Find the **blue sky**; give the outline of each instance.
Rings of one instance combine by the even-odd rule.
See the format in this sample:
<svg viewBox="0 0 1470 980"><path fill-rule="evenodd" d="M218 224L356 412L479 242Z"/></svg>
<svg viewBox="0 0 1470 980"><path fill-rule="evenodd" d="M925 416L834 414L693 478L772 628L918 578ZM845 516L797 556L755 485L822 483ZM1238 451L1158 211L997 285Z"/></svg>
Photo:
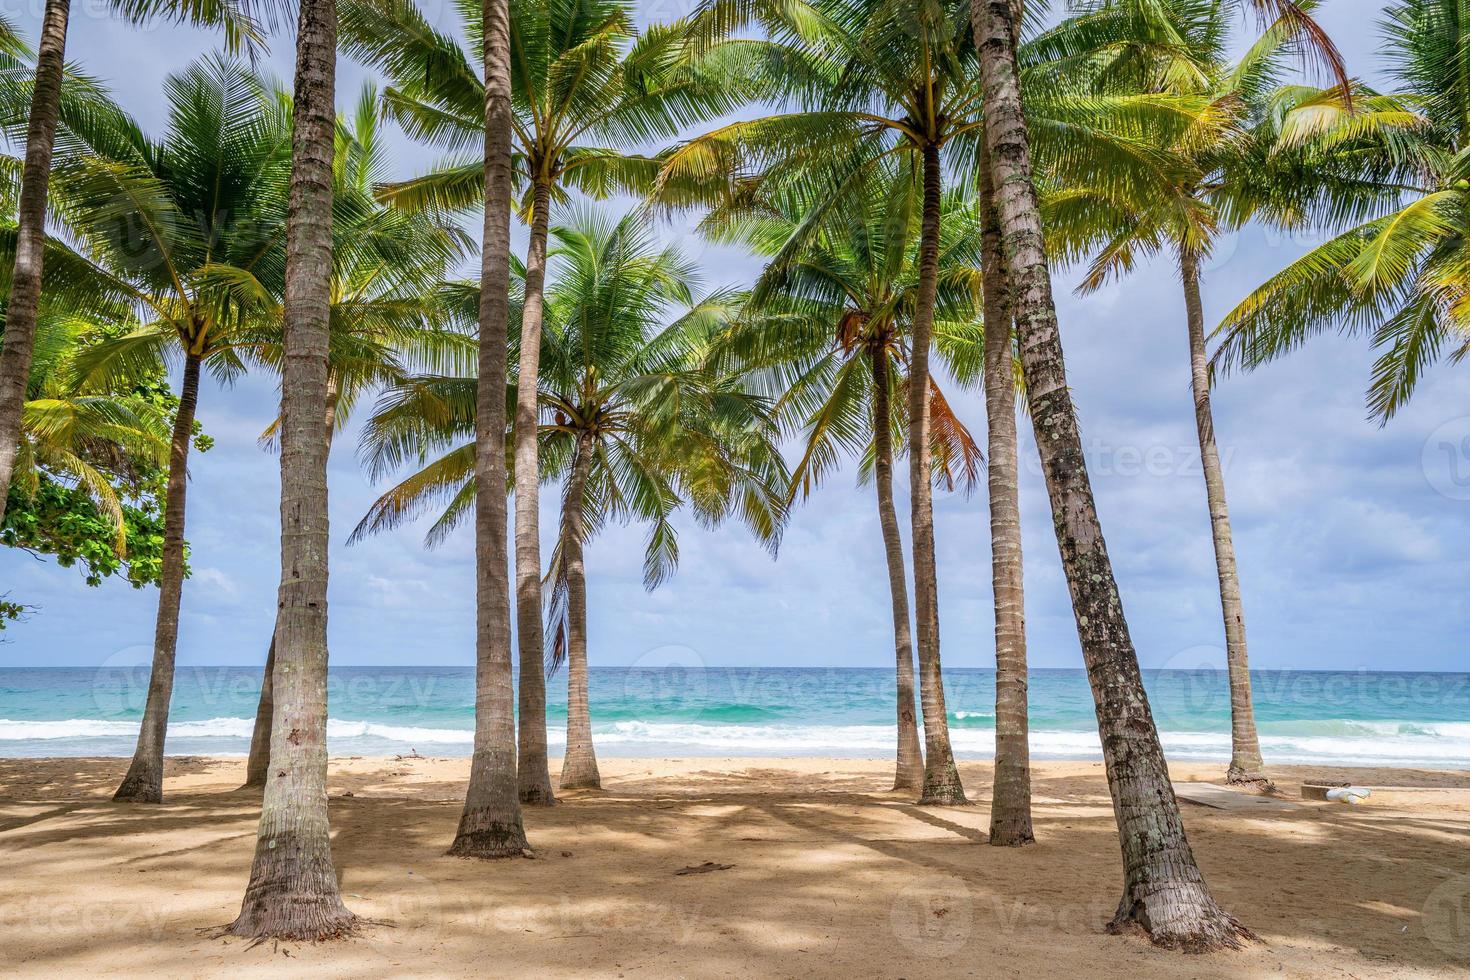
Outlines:
<svg viewBox="0 0 1470 980"><path fill-rule="evenodd" d="M1372 356L1365 346L1330 336L1276 366L1221 381L1214 401L1239 557L1252 661L1257 668L1464 669L1470 609L1470 490L1453 478L1470 474L1470 407L1463 368L1437 367L1409 407L1385 429L1364 420L1363 393ZM1068 362L1101 515L1143 665L1191 667L1224 663L1217 589L1190 399L1182 298L1174 269L1159 262L1085 300L1070 293L1076 276L1059 269L1058 296ZM610 527L589 547L591 657L593 664L663 663L674 646L709 664L887 666L891 661L891 625L872 489L859 487L849 466L795 512L776 562L735 526L711 533L681 521L681 567L673 580L651 595L641 589L642 530ZM194 577L185 585L179 663L263 663L278 576L278 466L255 440L277 410L274 380L253 376L226 390L207 383L198 414L217 446L193 461L188 517ZM422 528L410 528L348 548L342 541L377 494L355 461L356 426L340 439L332 460L331 655L337 664L469 664L473 662L472 548L468 528L433 553L421 548ZM78 573L3 548L0 586L39 608L31 620L8 629L0 665L81 665L147 659L157 593L114 582L89 590ZM161 80L215 44L209 37L161 25L136 31L99 13L100 4L76 4L68 55L107 82L148 129L162 127ZM943 654L947 667L992 665L987 517L983 496L939 495L936 500ZM1030 663L1039 667L1080 667L1081 660L1033 445L1023 424L1023 508ZM1313 244L1254 227L1222 245L1204 280L1207 315L1214 323L1245 293ZM1374 29L1381 3L1325 0L1320 15L1358 76L1387 86ZM664 231L700 257L709 287L739 282L756 270L745 256L705 246L677 225ZM406 175L434 157L395 135L396 163ZM977 435L984 434L983 402L976 394L950 397ZM339 75L339 104L350 102L366 73L345 61ZM276 73L290 75L290 37L282 35L267 60ZM647 19L677 16L688 0L644 5ZM21 26L34 33L42 0L22 0ZM454 21L448 0L431 0L424 6L447 29Z"/></svg>

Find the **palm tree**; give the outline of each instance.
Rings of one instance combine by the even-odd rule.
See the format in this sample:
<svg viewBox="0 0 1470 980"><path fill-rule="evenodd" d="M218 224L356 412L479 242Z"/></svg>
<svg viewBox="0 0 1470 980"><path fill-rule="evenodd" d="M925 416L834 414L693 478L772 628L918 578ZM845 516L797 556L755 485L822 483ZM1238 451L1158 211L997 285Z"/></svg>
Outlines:
<svg viewBox="0 0 1470 980"><path fill-rule="evenodd" d="M956 0L918 6L897 0L820 0L812 4L771 3L766 0L709 0L691 19L691 34L708 57L727 50L743 59L759 90L783 95L794 108L790 112L734 123L687 143L666 157L659 177L658 196L667 205L708 204L755 178L766 182L811 181L836 189L825 196L825 207L849 207L859 174L886 157L904 157L922 177L918 277L909 348L908 442L911 447L929 446L931 421L929 361L936 303L945 154L957 165L971 157L980 121L979 96L972 82L974 59L966 4ZM930 454L916 450L909 454L916 635L925 738L924 804L955 805L966 802L950 743L940 668ZM768 37L759 43L738 35L760 26Z"/></svg>
<svg viewBox="0 0 1470 980"><path fill-rule="evenodd" d="M850 208L865 171L886 156L906 157L924 177L920 229L920 292L911 344L909 400L910 445L928 445L928 365L945 160L953 170L968 172L978 155L983 122L979 92L973 82L975 57L968 3L950 2L914 7L894 0L823 0L796 4L749 0L709 0L691 20L693 46L706 57L725 56L748 72L750 89L784 95L796 111L728 124L665 155L655 196L668 207L707 205L746 193L752 184L808 184L825 203L810 216L820 221L824 209ZM1128 134L1152 128L1178 129L1188 125L1196 108L1175 98L1113 98L1042 88L1030 94L1041 121L1038 154L1091 178L1130 182L1152 173L1159 163ZM917 634L926 747L924 803L959 803L964 799L950 748L940 675L929 454L910 453ZM1024 695L1024 682L1012 668L1004 691L1008 705ZM761 42L742 36L758 26L767 37ZM1017 663L1015 643L1009 644L1007 663Z"/></svg>
<svg viewBox="0 0 1470 980"><path fill-rule="evenodd" d="M1089 73L1075 81L1083 86L1121 87L1123 91L1204 96L1214 109L1208 124L1193 128L1163 147L1176 161L1151 184L1126 188L1122 200L1112 190L1069 184L1065 174L1052 175L1058 189L1044 203L1046 225L1054 253L1066 258L1092 257L1080 290L1087 293L1133 268L1141 257L1165 250L1174 251L1183 286L1195 416L1209 511L1226 641L1232 723L1232 753L1226 781L1269 785L1255 726L1242 599L1212 409L1201 293L1201 265L1226 223L1236 227L1262 210L1263 170L1241 165L1252 156L1250 127L1266 115L1269 91L1278 82L1282 61L1310 22L1284 11L1236 63L1226 61L1230 12L1212 0L1178 0L1157 16L1146 16L1153 6L1148 0L1102 0L1092 6L1098 15L1078 21L1087 30L1108 14L1121 14L1132 28L1125 45L1107 41L1090 51ZM1232 207L1217 207L1216 202L1228 196ZM1086 37L1076 47L1087 50Z"/></svg>
<svg viewBox="0 0 1470 980"><path fill-rule="evenodd" d="M1005 266L1001 224L988 146L982 144L977 157L976 199L981 244L984 377L987 425L987 493L991 541L995 652L995 748L989 843L995 846L1024 846L1035 841L1031 815L1028 671L1024 608L1024 568L1020 517L1014 312L1008 271Z"/></svg>
<svg viewBox="0 0 1470 980"><path fill-rule="evenodd" d="M281 531L282 571L275 641L277 656L272 687L276 695L270 759L275 778L267 779L252 869L239 916L230 927L232 934L262 938L317 940L342 937L355 929L358 919L342 903L332 858L326 789L328 516L326 415L328 406L333 213L334 99L337 19L334 0L300 0L291 143L291 169L286 247L281 423Z"/></svg>
<svg viewBox="0 0 1470 980"><path fill-rule="evenodd" d="M242 371L250 352L235 345L256 318L268 312L282 284L285 175L289 164L289 119L286 106L263 89L239 64L211 57L168 79L164 89L171 108L169 129L160 140L150 139L119 110L99 110L85 130L71 126L66 155L56 170L64 219L143 318L137 330L94 344L78 358L78 373L86 384L99 385L156 374L167 360L183 355L183 378L175 420L165 505L165 536L152 674L134 761L114 797L118 801L159 802L162 797L162 759L173 676L183 575L187 465L203 367L226 381Z"/></svg>
<svg viewBox="0 0 1470 980"><path fill-rule="evenodd" d="M914 662L905 564L892 488L893 446L905 427L893 407L905 385L906 339L917 300L918 270L915 228L919 190L912 168L880 167L847 208L830 210L819 224L805 220L816 204L799 193L762 196L716 209L703 224L713 238L741 243L757 254L771 257L736 328L721 344L749 368L761 368L779 412L806 430L790 493L808 495L846 451L872 463L889 582L896 660L898 734L894 790L922 792L923 768L915 716ZM937 346L948 358L952 372L969 381L978 350L974 283L978 262L972 218L962 198L950 195L942 213L936 332ZM980 451L931 378L931 456L937 463L935 481L953 488L958 478L970 490L978 477Z"/></svg>
<svg viewBox="0 0 1470 980"><path fill-rule="evenodd" d="M536 406L537 340L543 318L546 253L551 206L572 188L600 195L616 190L642 192L655 171L654 161L612 148L673 138L681 128L734 108L740 99L718 76L708 77L679 63L682 34L672 27L652 27L639 34L634 27L634 5L628 0L588 0L572 4L533 0L512 0L510 19L517 175L525 191L519 209L530 227L519 373L522 383L514 417L516 601L519 660L519 791L522 802L537 805L554 803L547 762L543 657ZM353 0L344 5L347 50L388 72L394 83L385 96L385 106L408 134L454 152L474 144L484 101L483 85L457 39L435 32L410 0ZM483 162L472 157L387 189L388 198L402 205L479 206L476 188ZM468 24L475 4L458 0ZM472 47L481 44L474 32L467 30Z"/></svg>
<svg viewBox="0 0 1470 980"><path fill-rule="evenodd" d="M1013 296L1030 412L1044 470L1058 544L1097 710L1105 763L1122 847L1126 885L1112 928L1141 927L1157 944L1199 950L1238 945L1251 933L1215 903L1194 860L1186 838L1105 545L1086 468L1076 414L1067 383L1035 186L1016 55L1018 30L1011 0L979 0L976 22L986 113L986 135Z"/></svg>
<svg viewBox="0 0 1470 980"><path fill-rule="evenodd" d="M540 451L546 479L561 479L564 487L560 532L545 584L550 595L548 662L568 665L568 733L560 789L600 789L588 703L585 547L598 530L613 520L649 523L644 584L652 590L671 574L679 553L672 516L687 498L700 522L709 526L736 512L760 539L774 548L784 516L787 477L763 401L743 392L737 376L711 371L708 353L735 307L735 295L718 292L696 302L692 291L698 272L675 248L654 248L648 228L635 213L613 224L590 213L577 213L568 225L553 229L553 282L547 290L539 383ZM448 504L429 530L428 544L435 545L466 516L474 496L469 443L475 379L429 375L409 379L386 394L365 435L365 456L374 472L385 472L407 459L435 459L381 496L355 531L353 538L402 524L443 500ZM517 330L511 347L525 342Z"/></svg>
<svg viewBox="0 0 1470 980"><path fill-rule="evenodd" d="M19 207L18 239L13 261L12 286L3 339L0 343L0 488L8 487L12 475L42 287L48 186L53 166L54 143L62 110L64 55L71 0L46 0L30 95ZM257 27L248 15L248 0L110 0L109 9L135 24L157 15L193 24L223 27L230 47L258 41ZM8 23L0 33L6 40L0 44L0 63L13 74L21 50L15 28ZM0 519L4 515L5 494L0 491Z"/></svg>
<svg viewBox="0 0 1470 980"><path fill-rule="evenodd" d="M1218 327L1223 339L1214 359L1220 366L1253 368L1282 356L1327 330L1365 338L1378 350L1367 398L1371 416L1385 423L1408 401L1424 372L1441 357L1457 362L1470 354L1470 343L1464 339L1470 319L1470 248L1470 82L1461 68L1470 45L1470 21L1454 0L1402 0L1388 7L1383 25L1384 45L1398 80L1397 91L1385 97L1368 91L1348 107L1339 91L1294 90L1283 114L1277 155L1302 156L1311 171L1327 170L1367 185L1371 199L1361 215L1336 207L1304 216L1321 224L1352 226L1294 263L1244 299Z"/></svg>
<svg viewBox="0 0 1470 980"><path fill-rule="evenodd" d="M362 88L349 124L337 126L334 166L333 266L330 320L331 342L324 426L328 449L360 397L372 388L402 379L414 365L469 361L474 341L462 325L473 324L473 313L465 316L454 296L440 288L451 266L466 253L465 237L457 225L429 211L413 211L382 206L372 196L387 164L379 133L378 89L369 82ZM247 765L246 786L264 786L269 764L275 650L274 633L268 652ZM279 322L263 323L255 358L279 369L281 358ZM270 445L277 441L279 420L261 438Z"/></svg>
<svg viewBox="0 0 1470 980"><path fill-rule="evenodd" d="M513 131L509 7L503 0L483 0L481 27L484 87L483 229L478 306L479 337L475 419L474 482L477 489L491 488L474 494L476 554L476 704L474 746L465 804L450 855L492 859L530 854L523 826L517 785L516 742L512 678L506 502L507 356L511 251L509 235L510 205L513 182Z"/></svg>
<svg viewBox="0 0 1470 980"><path fill-rule="evenodd" d="M88 584L100 584L101 578L127 565L127 578L137 587L157 579L157 552L148 536L160 528L150 499L167 465L169 418L173 406L162 374L116 388L79 386L76 377L76 357L96 341L131 330L127 286L55 237L45 241L44 273L22 426L9 494L26 502L20 513L9 507L0 521L10 542L56 553L64 564L79 559L86 565ZM6 317L18 231L11 212L0 214L0 322ZM17 202L21 161L0 155L0 206L9 211ZM74 533L78 527L95 527L95 534L79 539ZM137 530L145 532L142 546L131 552ZM5 25L0 22L0 48L5 44ZM124 502L136 497L141 507Z"/></svg>

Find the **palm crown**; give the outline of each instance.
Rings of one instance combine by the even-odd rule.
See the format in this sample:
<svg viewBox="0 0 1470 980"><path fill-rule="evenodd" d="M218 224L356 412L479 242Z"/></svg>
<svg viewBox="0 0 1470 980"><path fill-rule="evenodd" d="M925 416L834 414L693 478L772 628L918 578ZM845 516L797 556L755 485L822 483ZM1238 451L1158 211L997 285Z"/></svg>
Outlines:
<svg viewBox="0 0 1470 980"><path fill-rule="evenodd" d="M1386 421L1409 399L1424 370L1443 355L1458 361L1470 353L1470 253L1466 232L1470 227L1470 89L1461 70L1470 29L1453 0L1406 0L1388 8L1383 30L1400 85L1393 97L1376 97L1377 113L1352 113L1328 92L1302 98L1303 111L1284 128L1282 143L1316 165L1344 170L1377 188L1367 207L1367 218L1307 254L1247 297L1223 320L1219 363L1255 367L1291 351L1328 329L1365 337L1381 352L1374 365L1367 401L1373 417Z"/></svg>
<svg viewBox="0 0 1470 980"><path fill-rule="evenodd" d="M759 277L741 314L721 338L720 354L741 365L771 398L783 423L805 430L801 456L793 471L792 493L808 494L846 453L862 458L864 474L871 470L874 425L888 425L895 443L903 444L903 414L889 410L883 419L874 418L874 383L885 382L888 406L902 406L909 331L918 299L918 258L915 234L919 190L910 166L880 166L846 208L831 211L820 225L807 222L810 203L798 193L768 195L741 208L720 208L706 222L717 238L743 244L757 254L774 258ZM957 381L966 386L977 383L984 351L979 305L979 231L973 207L959 192L946 196L941 224L934 345ZM933 421L930 443L935 480L953 489L958 482L971 490L978 477L981 452L937 384L930 380Z"/></svg>
<svg viewBox="0 0 1470 980"><path fill-rule="evenodd" d="M542 343L539 387L542 481L565 479L578 459L579 440L586 439L590 471L579 511L587 538L608 521L634 520L650 524L644 580L652 588L668 576L677 560L677 542L671 518L685 501L703 524L737 515L761 540L775 544L783 521L786 484L784 465L772 439L766 402L742 389L736 377L709 370L707 354L739 297L721 291L697 300L692 290L696 270L675 248L655 248L647 227L632 215L613 224L587 213L553 232L557 244ZM355 530L354 539L443 507L428 534L434 544L473 510L473 377L418 375L386 392L364 435L364 456L372 472L384 473L414 459L443 454L383 495ZM513 336L520 309L513 308Z"/></svg>
<svg viewBox="0 0 1470 980"><path fill-rule="evenodd" d="M718 73L692 68L684 56L685 40L677 25L653 26L639 33L633 25L633 6L623 0L513 0L511 7L511 57L517 177L527 194L521 210L529 216L532 192L539 183L557 200L571 187L599 197L618 190L640 194L655 168L653 159L627 151L673 138L684 128L740 106L740 92ZM459 156L429 174L384 188L390 200L403 204L467 207L482 205L484 84L474 65L480 63L481 6L470 0L455 0L462 17L462 39L435 30L411 0L349 0L342 4L342 38L347 50L386 71L392 83L383 95L386 112L411 136Z"/></svg>

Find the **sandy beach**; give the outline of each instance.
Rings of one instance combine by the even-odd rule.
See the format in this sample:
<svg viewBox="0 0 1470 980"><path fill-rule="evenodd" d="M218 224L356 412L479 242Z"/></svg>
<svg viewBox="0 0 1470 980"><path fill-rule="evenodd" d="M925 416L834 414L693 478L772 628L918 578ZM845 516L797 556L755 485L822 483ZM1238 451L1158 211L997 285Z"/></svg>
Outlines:
<svg viewBox="0 0 1470 980"><path fill-rule="evenodd" d="M921 809L886 791L889 763L796 759L603 760L604 793L573 797L525 816L537 859L480 864L442 856L458 819L467 759L334 758L330 789L336 863L349 907L373 921L360 936L337 944L248 943L215 935L237 910L252 854L258 806L239 786L242 759L170 758L164 806L142 807L107 802L126 762L119 759L0 759L0 970L11 976L260 976L278 972L385 978L411 969L428 975L900 977L1069 975L1095 977L1459 977L1470 964L1470 775L1422 770L1277 769L1285 800L1295 800L1303 776L1409 789L1377 792L1363 807L1308 802L1282 812L1242 814L1183 804L1190 839L1217 898L1262 937L1244 952L1188 957L1102 932L1121 886L1118 849L1101 763L1042 762L1034 775L1037 845L1020 851L986 847L989 764L961 764L972 807ZM1175 780L1220 780L1219 765L1175 766Z"/></svg>

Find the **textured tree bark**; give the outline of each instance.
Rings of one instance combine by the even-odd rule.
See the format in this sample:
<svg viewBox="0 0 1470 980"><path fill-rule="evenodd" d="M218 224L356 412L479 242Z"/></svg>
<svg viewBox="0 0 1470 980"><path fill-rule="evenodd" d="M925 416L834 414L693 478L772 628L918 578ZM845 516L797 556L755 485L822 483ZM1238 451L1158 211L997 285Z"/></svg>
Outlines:
<svg viewBox="0 0 1470 980"><path fill-rule="evenodd" d="M272 688L275 696L268 773L254 858L240 913L228 930L236 935L316 941L351 934L359 922L341 900L332 858L327 793L327 607L329 534L327 468L329 446L322 423L329 401L329 331L331 298L335 72L337 18L334 0L300 0L296 52L291 174L288 215L281 416L281 569Z"/></svg>
<svg viewBox="0 0 1470 980"><path fill-rule="evenodd" d="M921 229L919 285L912 328L908 401L912 539L915 592L915 612L921 700L925 735L925 763L920 805L963 805L966 800L951 748L941 671L930 451L930 391L929 352L936 299L941 205L941 172L938 146L928 142L923 148L923 209Z"/></svg>
<svg viewBox="0 0 1470 980"><path fill-rule="evenodd" d="M264 787L270 760L270 742L273 713L273 676L276 646L275 627L269 646L247 762L247 775L242 788ZM336 411L339 393L335 374L329 374L327 399L324 422L324 437L330 454L336 428Z"/></svg>
<svg viewBox="0 0 1470 980"><path fill-rule="evenodd" d="M601 789L600 778L592 737L588 685L586 584L584 560L584 496L593 460L594 447L592 433L579 433L576 455L568 483L564 505L561 542L567 569L568 603L568 693L567 742L560 784L562 789Z"/></svg>
<svg viewBox="0 0 1470 980"><path fill-rule="evenodd" d="M512 139L508 0L485 0L482 8L483 64L485 80L485 201L482 248L475 463L477 487L475 516L477 625L476 723L470 776L463 813L449 855L479 858L513 857L529 853L517 790L516 741L509 599L505 453L509 266L510 262L509 207L512 191Z"/></svg>
<svg viewBox="0 0 1470 980"><path fill-rule="evenodd" d="M270 759L270 742L273 714L273 677L276 649L275 635L273 631L267 658L247 762L246 778L242 788L258 787L263 788L266 782Z"/></svg>
<svg viewBox="0 0 1470 980"><path fill-rule="evenodd" d="M186 355L178 407L172 434L165 500L164 531L154 649L144 713L132 763L113 797L116 802L162 803L163 756L175 667L184 566L187 466L200 383L201 357L193 351Z"/></svg>
<svg viewBox="0 0 1470 980"><path fill-rule="evenodd" d="M1022 538L1019 507L1018 442L1013 361L1013 314L988 151L982 143L979 160L978 191L982 229L982 268L985 326L984 379L988 434L988 492L992 558L996 665L995 756L989 841L994 846L1019 846L1035 842L1031 816L1027 658L1025 626Z"/></svg>
<svg viewBox="0 0 1470 980"><path fill-rule="evenodd" d="M547 739L545 671L539 520L538 397L539 353L543 317L546 253L549 227L550 185L538 180L533 188L533 211L527 258L514 432L515 540L517 632L519 649L518 790L521 802L530 805L553 805L555 800L549 774Z"/></svg>
<svg viewBox="0 0 1470 980"><path fill-rule="evenodd" d="M42 274L48 187L58 120L70 0L47 0L38 48L34 90L29 115L18 209L17 248L3 337L0 341L0 520L4 519L7 495L20 437L21 420L30 374Z"/></svg>
<svg viewBox="0 0 1470 980"><path fill-rule="evenodd" d="M1226 642L1232 725L1232 758L1226 775L1229 783L1270 784L1262 758L1255 723L1242 600L1222 468L1215 438L1198 256L1187 250L1180 250L1180 265L1186 303L1194 408L1212 530Z"/></svg>
<svg viewBox="0 0 1470 980"><path fill-rule="evenodd" d="M1099 731L1123 857L1124 889L1111 929L1142 928L1158 945L1194 951L1240 946L1252 934L1213 900L1190 849L1143 684L1096 510L1074 409L1068 387L1032 172L1015 52L1011 0L980 0L978 33L989 146L1011 280L1032 421L1044 471L1058 544L1098 717Z"/></svg>
<svg viewBox="0 0 1470 980"><path fill-rule="evenodd" d="M873 381L873 423L875 455L875 480L879 515L889 581L894 629L897 693L896 704L897 726L897 749L894 790L918 793L923 789L923 761L918 736L915 709L915 679L906 570L892 484L893 456L890 399L890 368L888 352L880 347L870 352Z"/></svg>

